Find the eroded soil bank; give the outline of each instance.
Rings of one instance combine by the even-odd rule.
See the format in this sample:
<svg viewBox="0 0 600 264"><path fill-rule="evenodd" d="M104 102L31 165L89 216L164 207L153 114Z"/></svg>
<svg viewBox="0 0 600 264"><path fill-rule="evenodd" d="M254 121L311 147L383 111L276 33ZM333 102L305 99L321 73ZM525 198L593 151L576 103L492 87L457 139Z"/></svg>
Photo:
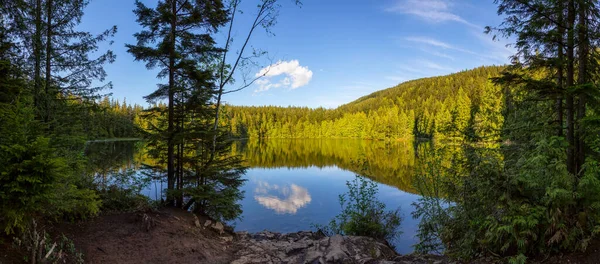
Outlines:
<svg viewBox="0 0 600 264"><path fill-rule="evenodd" d="M72 239L75 245L84 255L85 263L232 263L237 264L260 263L367 263L371 264L384 263L429 263L433 264L456 263L442 256L399 255L385 244L366 237L345 237L339 236L327 237L319 233L307 231L285 234L266 231L250 234L246 232L234 233L223 225L178 209L164 208L159 211L140 213L126 213L100 216L88 221L75 224L65 224L54 227L51 233L64 234ZM552 257L542 261L552 263L596 263L600 254L595 246L584 254L574 254ZM4 245L0 254L0 263L20 263L20 259L10 255L18 253Z"/></svg>

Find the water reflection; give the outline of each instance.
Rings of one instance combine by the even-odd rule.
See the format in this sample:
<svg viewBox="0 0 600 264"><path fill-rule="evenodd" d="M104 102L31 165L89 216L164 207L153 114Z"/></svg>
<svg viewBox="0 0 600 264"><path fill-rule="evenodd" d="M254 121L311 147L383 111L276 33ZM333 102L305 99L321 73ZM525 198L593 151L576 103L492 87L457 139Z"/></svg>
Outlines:
<svg viewBox="0 0 600 264"><path fill-rule="evenodd" d="M313 167L323 168L332 166L366 176L379 182L394 186L406 192L415 193L413 182L414 172L418 162L417 156L419 152L427 152L431 144L427 142L415 145L411 142L391 142L349 139L273 139L271 140L250 140L237 142L232 152L241 155L249 168L306 168Z"/></svg>
<svg viewBox="0 0 600 264"><path fill-rule="evenodd" d="M431 155L433 148L432 143L413 144L409 142L388 142L357 140L324 140L282 140L240 141L235 144L231 154L241 154L249 168L245 177L249 181L241 188L247 195L240 203L243 209L242 220L235 223L237 230L256 232L266 229L277 232L292 232L311 229L314 224L326 224L341 211L337 196L347 191L346 181L354 179L355 174L365 175L379 183L379 198L390 208L401 208L404 219L401 229L404 233L395 244L397 250L402 254L412 252L412 246L417 240L415 234L418 221L411 217L412 205L419 197L414 187L416 171L434 157L447 168L465 156L460 147L450 148L435 157ZM87 154L91 164L90 169L98 183L109 183L116 173L128 169L135 170L140 179L144 177L143 164L155 165L159 161L149 158L142 142L103 142L88 146ZM161 181L155 178L141 193L155 199L163 196Z"/></svg>
<svg viewBox="0 0 600 264"><path fill-rule="evenodd" d="M276 184L270 184L264 181L259 181L257 186L254 191L254 198L257 202L265 207L273 210L278 214L296 214L298 210L310 203L312 199L307 189L291 183L289 186L280 186ZM283 196L278 198L277 194Z"/></svg>

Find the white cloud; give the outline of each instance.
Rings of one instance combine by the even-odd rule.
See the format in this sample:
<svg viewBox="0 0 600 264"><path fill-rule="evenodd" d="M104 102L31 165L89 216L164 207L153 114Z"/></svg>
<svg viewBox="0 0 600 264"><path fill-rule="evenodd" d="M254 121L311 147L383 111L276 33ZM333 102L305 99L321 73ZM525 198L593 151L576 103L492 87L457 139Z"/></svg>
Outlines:
<svg viewBox="0 0 600 264"><path fill-rule="evenodd" d="M261 69L254 77L263 77L255 82L260 87L254 91L259 92L266 91L272 88L286 87L291 89L295 89L307 85L312 78L313 72L306 67L300 65L298 60L293 60L289 61L279 61L276 63ZM281 75L286 76L278 82L272 83L272 78Z"/></svg>
<svg viewBox="0 0 600 264"><path fill-rule="evenodd" d="M480 28L478 26L453 13L451 9L452 5L450 1L446 0L397 0L393 6L387 8L386 11L412 15L419 17L429 22L434 23L449 22L447 21L461 23L470 26Z"/></svg>

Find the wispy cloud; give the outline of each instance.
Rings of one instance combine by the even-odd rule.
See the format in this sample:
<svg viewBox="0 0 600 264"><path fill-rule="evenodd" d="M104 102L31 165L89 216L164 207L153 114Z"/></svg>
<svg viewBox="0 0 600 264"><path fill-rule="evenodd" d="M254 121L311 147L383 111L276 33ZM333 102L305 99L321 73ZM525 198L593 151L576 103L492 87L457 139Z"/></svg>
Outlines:
<svg viewBox="0 0 600 264"><path fill-rule="evenodd" d="M396 82L405 82L411 80L443 74L451 73L457 70L453 68L440 63L425 59L414 59L408 61L404 64L396 65L397 71L391 74L389 74L383 78Z"/></svg>
<svg viewBox="0 0 600 264"><path fill-rule="evenodd" d="M423 67L435 70L446 71L454 71L454 69L449 67L443 66L437 63L431 61L425 60L420 60L417 62L423 66Z"/></svg>
<svg viewBox="0 0 600 264"><path fill-rule="evenodd" d="M430 38L426 37L406 37L405 40L413 42L416 42L426 44L433 46L440 47L445 49L449 49L454 48L449 44Z"/></svg>
<svg viewBox="0 0 600 264"><path fill-rule="evenodd" d="M422 51L429 54L439 57L447 59L454 61L456 59L452 56L448 55L448 54L437 51L432 50L424 48L421 48L421 52Z"/></svg>
<svg viewBox="0 0 600 264"><path fill-rule="evenodd" d="M396 0L394 4L386 9L386 11L412 15L432 23L451 22L457 22L475 28L480 28L480 27L466 20L460 16L452 12L452 3L448 0Z"/></svg>
<svg viewBox="0 0 600 264"><path fill-rule="evenodd" d="M471 33L473 40L477 49L473 50L462 48L449 43L432 38L423 36L414 36L399 38L399 40L419 44L418 46L410 46L413 48L418 49L426 53L439 57L455 60L454 57L441 51L445 50L450 51L455 51L469 55L469 58L476 58L482 62L488 64L501 64L508 63L509 57L515 54L515 49L506 46L510 42L505 39L494 40L488 35L472 29ZM440 68L433 64L429 64L431 69L438 69ZM408 71L413 69L404 69ZM454 55L456 53L449 53Z"/></svg>
<svg viewBox="0 0 600 264"><path fill-rule="evenodd" d="M307 85L312 78L313 72L306 67L300 65L298 60L292 60L290 61L279 61L274 64L261 69L254 77L264 77L254 82L260 87L254 91L257 92L261 92L266 91L272 88L287 87L294 89ZM278 82L273 83L271 80L274 76L284 75L285 77Z"/></svg>
<svg viewBox="0 0 600 264"><path fill-rule="evenodd" d="M398 83L404 82L408 80L408 78L401 76L385 76L384 78L388 80L389 80L396 82L400 82Z"/></svg>
<svg viewBox="0 0 600 264"><path fill-rule="evenodd" d="M515 54L516 52L514 48L508 47L509 40L500 38L502 39L493 40L491 36L489 35L477 32L473 32L474 37L480 41L487 51L486 53L481 56L484 58L489 59L497 63L509 63L509 57Z"/></svg>
<svg viewBox="0 0 600 264"><path fill-rule="evenodd" d="M398 65L397 67L401 72L406 73L406 72L411 73L412 77L419 77L428 76L432 74L430 71L426 71L422 69L418 69L413 66L402 64L403 65Z"/></svg>
<svg viewBox="0 0 600 264"><path fill-rule="evenodd" d="M412 36L414 37L408 37L404 38L404 40L417 43L428 45L433 47L445 49L449 50L453 50L473 55L477 55L477 53L473 51L458 47L438 40L432 38L426 37ZM443 57L449 56L438 52L437 54L433 54L435 55ZM435 53L433 52L428 52L431 53Z"/></svg>

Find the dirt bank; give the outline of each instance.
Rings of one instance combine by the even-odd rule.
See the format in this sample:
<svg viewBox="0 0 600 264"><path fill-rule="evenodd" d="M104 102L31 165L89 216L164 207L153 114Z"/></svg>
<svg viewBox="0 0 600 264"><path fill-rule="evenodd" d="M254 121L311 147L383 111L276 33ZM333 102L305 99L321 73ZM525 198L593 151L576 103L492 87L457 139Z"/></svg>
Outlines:
<svg viewBox="0 0 600 264"><path fill-rule="evenodd" d="M233 233L220 224L178 209L164 208L159 211L140 213L126 213L100 216L87 221L75 224L64 224L52 227L50 233L56 236L63 234L72 239L77 249L82 252L86 263L231 263L239 264L260 263L367 263L371 264L384 263L430 263L434 264L455 263L444 257L430 256L398 255L386 245L365 237L326 237L321 234L307 231L287 234L283 234L267 231L251 234L244 232ZM584 253L569 254L550 257L540 261L546 263L598 263L600 243L595 243ZM22 258L15 256L24 253L13 250L6 240L0 246L0 264L23 263Z"/></svg>

